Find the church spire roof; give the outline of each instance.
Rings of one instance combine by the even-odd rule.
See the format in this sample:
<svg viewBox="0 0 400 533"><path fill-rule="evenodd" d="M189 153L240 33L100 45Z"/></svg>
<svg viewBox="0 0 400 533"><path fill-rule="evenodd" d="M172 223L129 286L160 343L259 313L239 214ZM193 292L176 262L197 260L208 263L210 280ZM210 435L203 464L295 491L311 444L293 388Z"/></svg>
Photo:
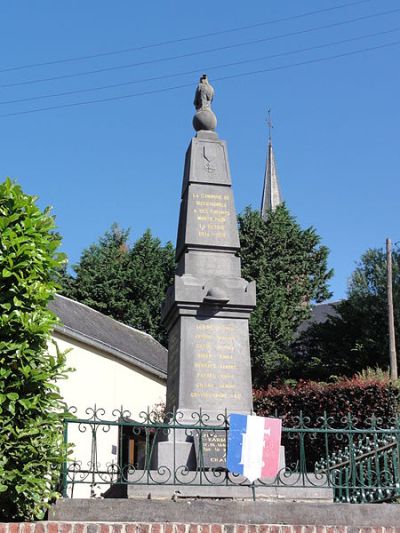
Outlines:
<svg viewBox="0 0 400 533"><path fill-rule="evenodd" d="M267 122L269 129L269 133L267 157L265 170L263 191L261 209L261 216L265 221L270 210L275 210L276 207L281 204L283 200L281 195L278 176L276 166L272 142L272 128L271 113L269 109Z"/></svg>

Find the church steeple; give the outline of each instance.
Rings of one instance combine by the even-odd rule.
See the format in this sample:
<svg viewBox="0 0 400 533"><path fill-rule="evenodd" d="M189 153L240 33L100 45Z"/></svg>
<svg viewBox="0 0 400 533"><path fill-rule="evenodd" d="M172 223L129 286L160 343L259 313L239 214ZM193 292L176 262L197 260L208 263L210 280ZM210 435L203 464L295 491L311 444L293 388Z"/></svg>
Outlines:
<svg viewBox="0 0 400 533"><path fill-rule="evenodd" d="M272 143L272 129L273 127L271 117L271 112L269 109L267 122L269 129L268 149L264 180L261 210L261 215L264 220L266 220L268 216L268 212L274 209L283 202L280 190L278 177Z"/></svg>

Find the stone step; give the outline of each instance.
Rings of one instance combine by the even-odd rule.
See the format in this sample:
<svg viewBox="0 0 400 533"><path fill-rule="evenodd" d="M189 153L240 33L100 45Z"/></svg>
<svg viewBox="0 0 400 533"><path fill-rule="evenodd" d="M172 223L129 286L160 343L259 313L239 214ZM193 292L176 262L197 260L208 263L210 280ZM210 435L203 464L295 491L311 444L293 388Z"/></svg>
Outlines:
<svg viewBox="0 0 400 533"><path fill-rule="evenodd" d="M139 499L59 499L49 513L49 520L84 522L127 522L197 524L285 524L327 526L384 527L397 526L400 522L400 506L391 504L361 504L311 503L283 501L269 502L265 501L193 500L181 500L175 501Z"/></svg>
<svg viewBox="0 0 400 533"><path fill-rule="evenodd" d="M176 475L174 485L170 474L163 469L161 473L155 470L151 471L137 471L129 476L130 483L127 487L128 498L174 499L183 498L227 498L248 499L279 500L316 501L333 502L333 489L325 486L326 479L318 479L312 474L307 474L304 478L298 474L291 474L284 478L284 484L277 486L273 486L273 480L267 479L255 483L254 490L248 484L248 480L241 476L234 477L234 483L226 484L226 472L207 472L183 471Z"/></svg>

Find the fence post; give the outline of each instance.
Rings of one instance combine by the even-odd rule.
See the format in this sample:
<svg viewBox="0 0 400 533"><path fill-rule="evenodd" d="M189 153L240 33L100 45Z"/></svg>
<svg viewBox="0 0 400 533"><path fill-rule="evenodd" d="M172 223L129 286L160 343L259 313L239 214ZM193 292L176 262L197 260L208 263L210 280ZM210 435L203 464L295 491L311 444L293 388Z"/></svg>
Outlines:
<svg viewBox="0 0 400 533"><path fill-rule="evenodd" d="M64 417L63 424L63 440L66 452L66 455L63 463L62 472L62 495L65 499L67 496L67 491L68 481L67 477L68 471L67 454L68 446L68 420Z"/></svg>

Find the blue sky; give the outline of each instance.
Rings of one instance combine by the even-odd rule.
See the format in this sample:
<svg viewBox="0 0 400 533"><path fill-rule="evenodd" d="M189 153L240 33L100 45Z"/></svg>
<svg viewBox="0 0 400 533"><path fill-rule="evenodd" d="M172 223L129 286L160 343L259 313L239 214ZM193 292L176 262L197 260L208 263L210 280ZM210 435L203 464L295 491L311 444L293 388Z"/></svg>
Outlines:
<svg viewBox="0 0 400 533"><path fill-rule="evenodd" d="M245 2L221 0L213 3L164 0L145 2L92 0L63 2L22 0L1 3L0 115L2 130L0 153L0 177L15 177L27 192L38 195L42 206L52 204L71 264L77 261L83 248L96 241L113 222L130 228L133 241L148 227L163 241L175 242L184 156L192 132L193 96L199 75L206 71L216 90L214 109L219 119L218 133L228 144L237 211L248 205L260 207L267 139L266 110L271 107L274 124L273 139L282 191L288 206L303 227L313 225L330 251L329 265L336 271L331 284L335 299L345 296L347 280L361 254L369 247L383 246L387 236L400 241L398 217L400 202L399 98L400 6L398 0L371 0L356 3L352 0L256 0ZM131 49L137 50L26 68L13 68ZM109 98L108 102L36 111L40 109ZM45 98L38 97L83 90L89 91ZM96 87L122 84L126 85L94 91ZM252 27L231 32L217 33L245 26ZM306 16L295 16L320 11Z"/></svg>

